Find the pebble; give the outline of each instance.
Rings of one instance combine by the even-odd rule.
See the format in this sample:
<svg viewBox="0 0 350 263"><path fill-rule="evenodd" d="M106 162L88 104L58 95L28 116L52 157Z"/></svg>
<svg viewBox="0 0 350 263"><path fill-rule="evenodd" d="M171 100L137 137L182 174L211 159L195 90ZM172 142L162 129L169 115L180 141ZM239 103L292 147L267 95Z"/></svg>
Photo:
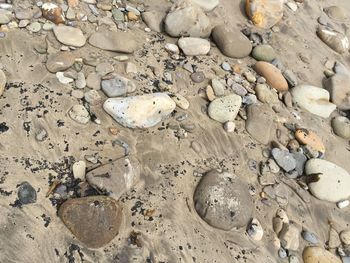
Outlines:
<svg viewBox="0 0 350 263"><path fill-rule="evenodd" d="M252 57L257 60L259 61L263 61L270 62L274 59L276 58L276 54L274 50L270 45L266 44L262 45L259 45L254 48L252 52Z"/></svg>
<svg viewBox="0 0 350 263"><path fill-rule="evenodd" d="M138 47L138 43L135 38L134 34L130 32L114 31L97 31L90 36L89 40L89 44L93 46L104 50L117 52L124 53L133 53Z"/></svg>
<svg viewBox="0 0 350 263"><path fill-rule="evenodd" d="M339 235L337 231L332 227L331 226L329 232L328 247L331 249L335 249L341 245L341 243Z"/></svg>
<svg viewBox="0 0 350 263"><path fill-rule="evenodd" d="M110 242L118 233L120 229L122 218L122 208L116 200L110 197L104 196L90 196L88 197L74 198L66 201L61 205L58 211L58 214L62 221L77 239L90 248L99 248L104 246Z"/></svg>
<svg viewBox="0 0 350 263"><path fill-rule="evenodd" d="M242 98L242 103L245 105L249 105L257 103L257 97L253 94L248 94Z"/></svg>
<svg viewBox="0 0 350 263"><path fill-rule="evenodd" d="M244 34L237 30L232 28L228 28L227 26L223 25L217 25L212 31L212 37L215 43L221 52L226 56L234 58L242 58L246 57L250 54L252 49L252 45L250 41Z"/></svg>
<svg viewBox="0 0 350 263"><path fill-rule="evenodd" d="M292 255L290 256L289 257L289 263L299 263L300 262L298 258L297 257L297 256Z"/></svg>
<svg viewBox="0 0 350 263"><path fill-rule="evenodd" d="M231 88L234 93L242 97L246 95L247 94L247 90L241 85L237 83L233 83L230 88Z"/></svg>
<svg viewBox="0 0 350 263"><path fill-rule="evenodd" d="M40 31L41 29L41 24L38 22L33 22L29 24L26 28L31 32L36 33Z"/></svg>
<svg viewBox="0 0 350 263"><path fill-rule="evenodd" d="M77 79L75 81L75 87L79 89L82 89L86 87L86 81L85 76L83 72L78 72L77 75Z"/></svg>
<svg viewBox="0 0 350 263"><path fill-rule="evenodd" d="M128 79L121 76L116 76L115 78L106 80L102 80L101 84L103 92L109 97L116 97L126 95L126 94L134 92L136 89L136 85L133 81Z"/></svg>
<svg viewBox="0 0 350 263"><path fill-rule="evenodd" d="M151 94L148 94L123 98L111 98L106 100L103 105L104 110L116 120L117 122L126 127L133 128L148 128L156 125L172 113L176 106L175 102L166 94L162 93L155 93Z"/></svg>
<svg viewBox="0 0 350 263"><path fill-rule="evenodd" d="M19 28L23 28L29 25L30 21L31 20L20 20L19 24L18 25Z"/></svg>
<svg viewBox="0 0 350 263"><path fill-rule="evenodd" d="M336 105L329 102L330 95L327 90L312 86L308 85L299 85L291 90L292 98L293 98L293 102L303 109L308 111L313 114L317 115L323 118L328 118L332 112L336 109Z"/></svg>
<svg viewBox="0 0 350 263"><path fill-rule="evenodd" d="M340 209L342 209L348 206L349 206L350 202L349 200L342 200L344 201L340 201L337 203L337 207Z"/></svg>
<svg viewBox="0 0 350 263"><path fill-rule="evenodd" d="M77 47L81 47L85 45L86 41L86 37L85 37L80 29L69 26L60 25L53 28L53 30L54 34L58 41L65 45L70 46Z"/></svg>
<svg viewBox="0 0 350 263"><path fill-rule="evenodd" d="M72 120L73 120L81 124L86 124L88 123L90 119L90 115L86 108L82 105L74 105L69 111L68 113Z"/></svg>
<svg viewBox="0 0 350 263"><path fill-rule="evenodd" d="M253 218L247 228L247 233L252 239L256 241L260 241L262 239L263 235L264 232L262 227L259 221L255 218Z"/></svg>
<svg viewBox="0 0 350 263"><path fill-rule="evenodd" d="M74 178L76 179L80 179L82 181L86 180L85 179L86 168L86 164L85 161L79 161L74 163L72 169Z"/></svg>
<svg viewBox="0 0 350 263"><path fill-rule="evenodd" d="M243 74L243 75L246 79L248 81L251 83L255 83L256 82L256 78L253 74L253 73L249 71L245 71Z"/></svg>
<svg viewBox="0 0 350 263"><path fill-rule="evenodd" d="M192 73L191 76L192 81L196 83L200 83L204 81L206 77L205 76L203 72L199 71L199 72Z"/></svg>
<svg viewBox="0 0 350 263"><path fill-rule="evenodd" d="M95 105L99 104L102 100L101 96L100 95L97 90L91 90L87 91L84 95L84 98L86 102L87 102L91 105Z"/></svg>
<svg viewBox="0 0 350 263"><path fill-rule="evenodd" d="M222 69L224 69L226 71L231 71L232 69L229 63L225 62L224 61L221 65Z"/></svg>
<svg viewBox="0 0 350 263"><path fill-rule="evenodd" d="M101 192L106 193L117 200L125 193L134 187L140 180L140 163L136 158L132 157L128 157L126 158L122 158L112 162L102 165L86 174L86 179L91 186ZM107 174L109 176L103 176Z"/></svg>
<svg viewBox="0 0 350 263"><path fill-rule="evenodd" d="M27 182L22 182L19 187L17 195L18 195L18 198L21 204L24 205L34 203L37 201L37 194L34 188Z"/></svg>
<svg viewBox="0 0 350 263"><path fill-rule="evenodd" d="M339 236L341 241L344 245L350 245L350 230L344 230L342 231L341 231Z"/></svg>
<svg viewBox="0 0 350 263"><path fill-rule="evenodd" d="M203 176L196 188L193 196L195 209L201 218L210 225L216 228L228 231L234 228L238 228L245 227L250 219L252 214L252 200L248 190L248 186L240 180L238 176L225 172L220 173L215 170L211 170Z"/></svg>
<svg viewBox="0 0 350 263"><path fill-rule="evenodd" d="M279 257L283 259L287 257L287 253L285 249L284 248L280 248L278 251L278 253Z"/></svg>
<svg viewBox="0 0 350 263"><path fill-rule="evenodd" d="M303 145L307 145L319 152L324 153L325 151L325 147L321 139L315 132L305 129L297 129L295 132L295 137L299 143Z"/></svg>
<svg viewBox="0 0 350 263"><path fill-rule="evenodd" d="M292 154L285 150L282 150L277 148L273 148L271 152L273 157L277 163L284 171L288 172L294 170L296 167L296 162Z"/></svg>
<svg viewBox="0 0 350 263"><path fill-rule="evenodd" d="M169 53L174 54L179 54L180 50L179 52L179 47L175 44L170 43L166 43L164 47Z"/></svg>
<svg viewBox="0 0 350 263"><path fill-rule="evenodd" d="M313 233L306 230L303 230L302 232L302 236L304 240L314 245L318 244L319 242L317 236Z"/></svg>
<svg viewBox="0 0 350 263"><path fill-rule="evenodd" d="M86 86L92 89L97 90L101 89L101 76L96 73L91 73L87 76L86 81Z"/></svg>
<svg viewBox="0 0 350 263"><path fill-rule="evenodd" d="M39 129L35 136L36 140L39 141L44 141L48 136L47 132L44 128L40 128L42 129Z"/></svg>
<svg viewBox="0 0 350 263"><path fill-rule="evenodd" d="M298 8L297 4L294 2L287 2L286 5L294 12L296 12Z"/></svg>
<svg viewBox="0 0 350 263"><path fill-rule="evenodd" d="M349 110L350 108L350 74L346 74L338 73L334 75L325 80L323 84L325 88L329 91L332 103L336 104L339 109L342 110Z"/></svg>
<svg viewBox="0 0 350 263"><path fill-rule="evenodd" d="M206 88L206 95L209 101L212 101L216 99L216 97L213 89L212 86L208 85Z"/></svg>
<svg viewBox="0 0 350 263"><path fill-rule="evenodd" d="M317 34L320 39L333 50L341 54L346 52L349 48L349 41L346 35L345 35L341 33L330 29L331 28L326 27L318 26L317 30Z"/></svg>
<svg viewBox="0 0 350 263"><path fill-rule="evenodd" d="M199 38L189 37L183 37L185 38L180 38L178 41L178 45L184 53L185 55L190 56L195 56L206 55L210 50L210 43L208 40Z"/></svg>
<svg viewBox="0 0 350 263"><path fill-rule="evenodd" d="M128 60L129 59L128 56L124 55L119 55L121 56L115 56L114 59L120 62L123 62Z"/></svg>
<svg viewBox="0 0 350 263"><path fill-rule="evenodd" d="M188 1L180 1L174 3L169 12L165 18L164 22L164 26L166 33L173 37L180 37L185 35L191 37L201 37L205 38L209 36L211 31L211 24L209 18L205 14L200 7Z"/></svg>
<svg viewBox="0 0 350 263"><path fill-rule="evenodd" d="M56 76L60 83L64 84L68 84L74 81L74 79L67 77L64 76L64 72L56 72Z"/></svg>
<svg viewBox="0 0 350 263"><path fill-rule="evenodd" d="M341 260L331 253L323 248L314 246L315 247L306 247L303 252L303 259L304 263L317 263L322 262L337 263L341 263Z"/></svg>
<svg viewBox="0 0 350 263"><path fill-rule="evenodd" d="M300 233L298 228L293 224L284 224L284 225L280 233L279 234L279 238L281 242L281 246L285 249L296 251L298 250L299 246L299 237Z"/></svg>
<svg viewBox="0 0 350 263"><path fill-rule="evenodd" d="M11 11L9 14L9 12L5 10L1 10L0 13L0 24L3 25L8 24L11 20Z"/></svg>
<svg viewBox="0 0 350 263"><path fill-rule="evenodd" d="M277 104L279 100L278 101L278 96L276 92L268 87L266 84L257 84L255 88L256 95L259 100L264 103L266 103L272 105Z"/></svg>
<svg viewBox="0 0 350 263"><path fill-rule="evenodd" d="M56 24L61 24L65 22L65 19L63 15L62 8L57 5L53 3L47 2L49 3L43 3L43 5L41 7L43 17L52 22Z"/></svg>
<svg viewBox="0 0 350 263"><path fill-rule="evenodd" d="M270 86L278 91L287 91L288 89L288 84L286 80L283 76L280 70L273 65L269 63L263 61L259 61L254 65L254 69L257 73L265 78L267 82Z"/></svg>
<svg viewBox="0 0 350 263"><path fill-rule="evenodd" d="M311 159L306 163L305 168L305 173L307 176L311 176L315 177L308 185L311 193L318 199L327 201L332 202L337 202L342 201L346 199L350 196L350 190L348 186L350 183L350 176L347 171L340 167L335 164L325 160L319 159Z"/></svg>
<svg viewBox="0 0 350 263"><path fill-rule="evenodd" d="M193 0L193 4L194 3L203 9L203 11L208 12L212 11L214 8L218 6L219 2L219 0L208 0L204 1L200 0Z"/></svg>
<svg viewBox="0 0 350 263"><path fill-rule="evenodd" d="M298 85L298 80L296 76L292 71L288 69L289 70L285 70L283 73L284 78L286 79L290 87L294 87Z"/></svg>
<svg viewBox="0 0 350 263"><path fill-rule="evenodd" d="M242 100L240 96L233 94L219 98L214 99L209 105L208 110L209 117L219 122L224 123L228 121L233 121L236 117L242 103Z"/></svg>
<svg viewBox="0 0 350 263"><path fill-rule="evenodd" d="M235 123L231 121L229 121L224 124L224 128L226 132L231 133L235 131L235 127L236 127Z"/></svg>
<svg viewBox="0 0 350 263"><path fill-rule="evenodd" d="M225 91L225 86L220 80L215 78L211 80L212 87L215 94L215 95L219 97L224 95Z"/></svg>
<svg viewBox="0 0 350 263"><path fill-rule="evenodd" d="M100 76L104 76L114 71L114 66L107 62L103 62L98 64L97 64L95 69L98 75L99 74Z"/></svg>
<svg viewBox="0 0 350 263"><path fill-rule="evenodd" d="M331 7L324 8L324 12L332 19L336 20L337 21L345 22L348 18L347 14L345 13L343 9L337 6L329 6Z"/></svg>
<svg viewBox="0 0 350 263"><path fill-rule="evenodd" d="M137 74L138 72L137 66L133 63L131 62L127 62L125 68L125 72L128 74Z"/></svg>
<svg viewBox="0 0 350 263"><path fill-rule="evenodd" d="M182 95L177 93L178 94L169 94L169 95L173 100L179 108L186 110L189 108L190 104L188 100L183 96Z"/></svg>
<svg viewBox="0 0 350 263"><path fill-rule="evenodd" d="M0 69L0 97L1 97L5 90L5 89L7 82L7 78L4 72Z"/></svg>
<svg viewBox="0 0 350 263"><path fill-rule="evenodd" d="M150 11L147 11L142 13L142 18L146 25L152 30L156 32L163 32L164 23L163 25L163 23L166 16L166 12L165 12L154 10Z"/></svg>
<svg viewBox="0 0 350 263"><path fill-rule="evenodd" d="M246 2L246 6L245 10L246 10L248 16L254 25L261 28L268 29L270 28L280 21L283 15L283 6L284 0L270 0L267 2L263 0L251 0Z"/></svg>
<svg viewBox="0 0 350 263"><path fill-rule="evenodd" d="M73 90L71 93L72 96L78 99L82 99L84 96L84 92L80 90Z"/></svg>

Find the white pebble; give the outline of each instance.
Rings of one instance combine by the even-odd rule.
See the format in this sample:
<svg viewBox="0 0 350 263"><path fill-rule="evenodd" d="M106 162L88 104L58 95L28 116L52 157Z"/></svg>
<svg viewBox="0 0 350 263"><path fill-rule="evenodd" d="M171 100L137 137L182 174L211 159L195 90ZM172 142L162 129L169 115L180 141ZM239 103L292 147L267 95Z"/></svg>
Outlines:
<svg viewBox="0 0 350 263"><path fill-rule="evenodd" d="M179 53L179 49L177 45L171 43L167 43L166 45L165 43L165 49L169 52L174 54L178 54Z"/></svg>
<svg viewBox="0 0 350 263"><path fill-rule="evenodd" d="M262 239L263 235L263 229L259 221L255 218L253 218L247 230L248 235L254 240L256 241L260 241Z"/></svg>
<svg viewBox="0 0 350 263"><path fill-rule="evenodd" d="M235 123L231 121L229 121L224 124L224 128L226 132L231 133L235 131Z"/></svg>
<svg viewBox="0 0 350 263"><path fill-rule="evenodd" d="M345 208L346 207L350 204L349 200L343 200L345 201L341 201L337 203L337 207L341 209Z"/></svg>
<svg viewBox="0 0 350 263"><path fill-rule="evenodd" d="M73 173L73 175L75 179L85 180L86 167L86 163L83 161L78 161L73 164L73 169L72 167Z"/></svg>

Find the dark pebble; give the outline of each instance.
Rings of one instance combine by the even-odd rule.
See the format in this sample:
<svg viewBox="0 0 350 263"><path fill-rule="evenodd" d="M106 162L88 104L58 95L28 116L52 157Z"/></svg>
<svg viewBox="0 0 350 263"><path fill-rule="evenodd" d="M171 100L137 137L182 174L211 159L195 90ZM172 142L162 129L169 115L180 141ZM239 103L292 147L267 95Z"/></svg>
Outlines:
<svg viewBox="0 0 350 263"><path fill-rule="evenodd" d="M35 189L27 182L23 182L20 186L18 192L18 198L21 204L26 204L35 203L37 199L37 197Z"/></svg>

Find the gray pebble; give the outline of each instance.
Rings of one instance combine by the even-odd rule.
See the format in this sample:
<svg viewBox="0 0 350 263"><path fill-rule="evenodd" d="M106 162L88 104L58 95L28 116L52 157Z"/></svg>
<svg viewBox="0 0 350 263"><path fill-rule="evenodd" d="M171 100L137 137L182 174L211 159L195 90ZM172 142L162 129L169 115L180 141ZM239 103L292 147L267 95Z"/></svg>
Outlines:
<svg viewBox="0 0 350 263"><path fill-rule="evenodd" d="M278 252L279 257L282 258L282 259L287 257L287 253L285 249L281 248L280 248Z"/></svg>
<svg viewBox="0 0 350 263"><path fill-rule="evenodd" d="M18 198L21 204L26 204L35 203L37 199L37 195L35 189L27 182L23 182L19 187L18 194Z"/></svg>
<svg viewBox="0 0 350 263"><path fill-rule="evenodd" d="M317 236L313 233L306 230L303 230L302 232L302 236L305 241L306 239L306 241L316 245L319 242Z"/></svg>
<svg viewBox="0 0 350 263"><path fill-rule="evenodd" d="M231 69L231 65L230 67L229 63L225 62L223 62L221 66L223 70L224 69L226 71L230 71Z"/></svg>

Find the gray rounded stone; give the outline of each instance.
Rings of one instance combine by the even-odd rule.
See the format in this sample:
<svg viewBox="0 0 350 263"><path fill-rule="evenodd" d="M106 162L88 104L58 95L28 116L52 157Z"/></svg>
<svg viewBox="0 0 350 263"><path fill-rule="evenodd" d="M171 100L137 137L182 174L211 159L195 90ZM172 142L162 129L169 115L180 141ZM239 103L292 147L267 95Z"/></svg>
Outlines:
<svg viewBox="0 0 350 263"><path fill-rule="evenodd" d="M339 117L335 117L332 121L332 127L335 134L343 138L348 139L350 138L350 121L348 118L341 116L337 116Z"/></svg>
<svg viewBox="0 0 350 263"><path fill-rule="evenodd" d="M134 82L128 79L121 76L116 76L115 78L106 80L102 80L101 84L103 92L109 97L114 97L126 95L127 93L131 93L135 91L136 90L136 86Z"/></svg>
<svg viewBox="0 0 350 263"><path fill-rule="evenodd" d="M252 57L257 60L259 61L263 61L270 62L277 57L274 49L269 45L265 44L266 45L259 45L254 48L252 52Z"/></svg>
<svg viewBox="0 0 350 263"><path fill-rule="evenodd" d="M222 123L224 123L228 121L233 121L236 117L242 103L242 98L236 94L232 94L227 96L215 99L209 105L208 109L208 113L210 117L211 118Z"/></svg>
<svg viewBox="0 0 350 263"><path fill-rule="evenodd" d="M21 204L26 204L35 203L37 199L37 195L35 189L27 182L23 182L19 187L18 194L18 198Z"/></svg>
<svg viewBox="0 0 350 263"><path fill-rule="evenodd" d="M227 172L223 172L221 173L215 170L212 170L203 177L196 188L194 195L194 203L196 211L203 220L213 227L228 231L233 228L245 227L248 223L252 215L253 204L249 193L248 186L246 185L236 176Z"/></svg>

